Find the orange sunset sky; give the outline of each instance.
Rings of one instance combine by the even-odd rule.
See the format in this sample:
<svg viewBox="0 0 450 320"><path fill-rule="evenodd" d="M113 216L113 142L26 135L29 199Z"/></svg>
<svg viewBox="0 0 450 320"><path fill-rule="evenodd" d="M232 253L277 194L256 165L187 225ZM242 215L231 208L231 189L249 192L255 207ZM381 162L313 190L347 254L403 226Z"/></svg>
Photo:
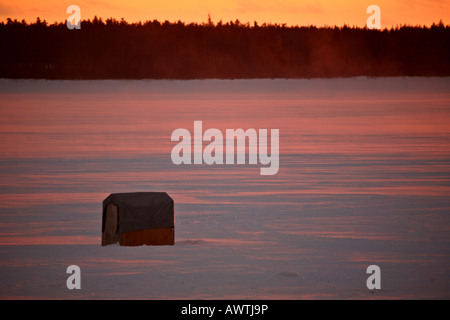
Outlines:
<svg viewBox="0 0 450 320"><path fill-rule="evenodd" d="M213 21L223 20L224 22L238 19L243 23L256 21L260 24L264 22L283 23L290 25L314 25L319 26L328 25L332 26L337 25L364 26L369 15L365 12L368 6L374 4L381 8L381 27L389 27L402 24L417 25L429 25L442 19L445 24L449 24L450 8L450 0L377 0L373 1L359 0L316 0L198 0L69 0L18 0L10 1L0 0L0 20L5 21L8 17L29 22L35 21L37 16L50 22L64 22L67 18L66 8L73 3L81 7L81 19L87 19L97 16L105 18L112 17L118 19L123 18L130 22L150 20L156 19L161 20L193 22L205 22L209 13Z"/></svg>

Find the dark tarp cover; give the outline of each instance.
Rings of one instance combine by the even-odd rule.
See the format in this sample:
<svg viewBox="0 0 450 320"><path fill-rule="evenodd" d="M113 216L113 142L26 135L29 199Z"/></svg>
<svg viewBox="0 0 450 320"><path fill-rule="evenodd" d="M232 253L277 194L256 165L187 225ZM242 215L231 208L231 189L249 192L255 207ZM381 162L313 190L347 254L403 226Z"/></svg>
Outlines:
<svg viewBox="0 0 450 320"><path fill-rule="evenodd" d="M109 204L115 204L118 208L118 228L117 233L120 234L127 232L156 228L163 228L174 227L174 201L166 192L138 192L134 193L120 193L112 194L103 201L102 232L105 228L106 214L106 209Z"/></svg>

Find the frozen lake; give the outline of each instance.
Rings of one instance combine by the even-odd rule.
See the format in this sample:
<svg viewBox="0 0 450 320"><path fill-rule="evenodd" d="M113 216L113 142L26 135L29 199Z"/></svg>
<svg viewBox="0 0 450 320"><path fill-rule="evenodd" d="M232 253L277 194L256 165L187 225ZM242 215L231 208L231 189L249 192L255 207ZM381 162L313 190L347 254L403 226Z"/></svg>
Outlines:
<svg viewBox="0 0 450 320"><path fill-rule="evenodd" d="M450 299L450 78L353 78L349 79L284 80L114 81L56 81L0 80L0 299L305 299L370 299L386 298L417 299ZM174 165L171 160L171 133L178 128L186 128L193 134L195 120L203 121L203 129L279 129L280 153L278 174L260 176L260 165ZM175 201L175 246L137 247L101 246L101 203L111 192L166 191ZM74 264L81 267L82 290L67 290L66 267ZM368 290L366 269L370 264L381 267L381 290Z"/></svg>

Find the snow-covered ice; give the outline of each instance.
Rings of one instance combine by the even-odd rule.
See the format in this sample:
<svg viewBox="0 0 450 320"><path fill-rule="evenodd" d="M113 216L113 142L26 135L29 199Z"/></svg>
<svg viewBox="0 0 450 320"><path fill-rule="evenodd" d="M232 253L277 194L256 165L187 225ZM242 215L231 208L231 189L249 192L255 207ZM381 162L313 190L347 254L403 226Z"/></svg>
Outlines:
<svg viewBox="0 0 450 320"><path fill-rule="evenodd" d="M353 78L347 79L283 80L109 81L56 81L0 80L0 299L376 299L380 298L421 299L448 299L450 295L450 85L450 78ZM260 176L259 165L173 165L170 156L172 131L177 128L192 128L194 120L202 120L205 127L224 131L229 128L280 129L280 170L275 176ZM101 203L111 192L166 191L175 201L175 246L101 247ZM381 267L381 290L366 289L367 267L374 264ZM81 290L68 290L66 268L74 264L81 267Z"/></svg>

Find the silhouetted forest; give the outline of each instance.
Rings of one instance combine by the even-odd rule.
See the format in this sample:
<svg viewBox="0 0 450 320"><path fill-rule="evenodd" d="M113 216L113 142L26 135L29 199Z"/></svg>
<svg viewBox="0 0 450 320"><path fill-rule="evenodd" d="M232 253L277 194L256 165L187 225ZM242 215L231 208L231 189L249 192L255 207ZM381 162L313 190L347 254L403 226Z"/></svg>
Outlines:
<svg viewBox="0 0 450 320"><path fill-rule="evenodd" d="M49 24L38 18L35 23L8 19L0 24L0 39L2 46L0 57L0 78L88 79L194 79L217 78L290 78L373 76L450 76L450 27L441 22L428 27L422 26L404 26L381 30L351 27L290 27L278 24L243 24L238 21L228 22L193 24L151 21L130 24L123 20L109 19L104 21L98 18L82 21L80 30L69 30L64 23Z"/></svg>

